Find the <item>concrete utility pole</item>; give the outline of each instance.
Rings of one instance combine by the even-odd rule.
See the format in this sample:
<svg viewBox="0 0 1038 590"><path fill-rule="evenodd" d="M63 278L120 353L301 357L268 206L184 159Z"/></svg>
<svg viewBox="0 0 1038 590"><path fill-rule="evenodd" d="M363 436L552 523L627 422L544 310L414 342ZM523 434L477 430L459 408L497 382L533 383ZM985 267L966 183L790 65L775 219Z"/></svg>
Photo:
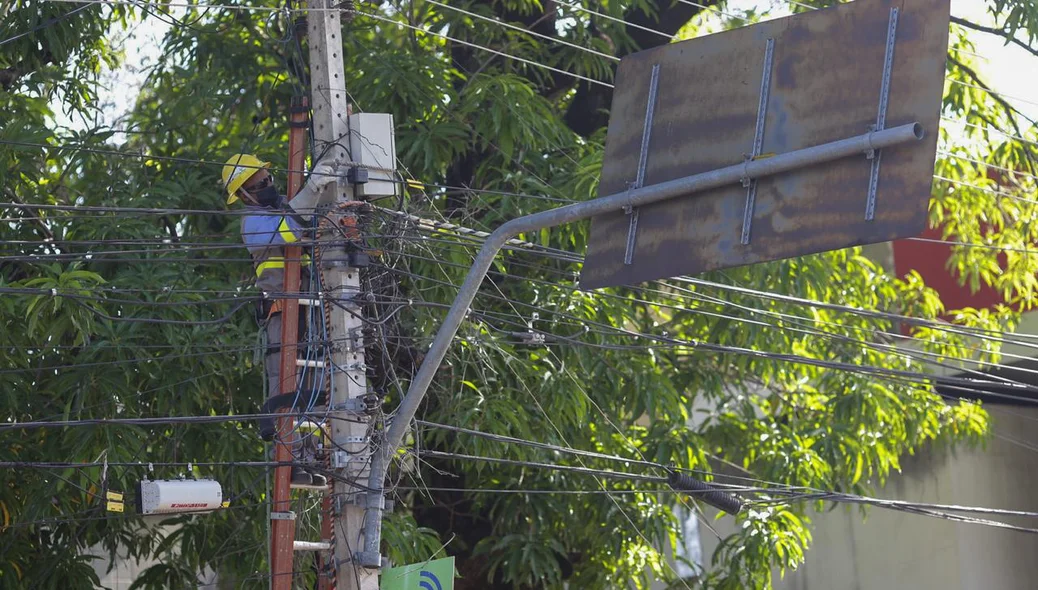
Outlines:
<svg viewBox="0 0 1038 590"><path fill-rule="evenodd" d="M370 450L367 424L359 421L362 397L368 394L366 375L360 299L361 282L358 268L350 267L342 247L331 246L323 249L324 296L337 299L349 311L338 306L331 307L328 337L331 343L332 378L329 404L331 436L333 440L331 467L338 476L334 482L332 555L338 590L378 590L378 570L359 567L354 561L354 552L360 550L365 498L363 490L346 482L360 482L364 486L368 477ZM313 111L314 160L336 158L343 162L349 161L350 130L342 51L341 11L332 9L333 2L326 0L308 0L311 87ZM340 179L328 186L320 201L338 228L327 228L320 239L342 243L343 235L339 230L350 232L356 219L349 211L348 203L353 202L353 187Z"/></svg>

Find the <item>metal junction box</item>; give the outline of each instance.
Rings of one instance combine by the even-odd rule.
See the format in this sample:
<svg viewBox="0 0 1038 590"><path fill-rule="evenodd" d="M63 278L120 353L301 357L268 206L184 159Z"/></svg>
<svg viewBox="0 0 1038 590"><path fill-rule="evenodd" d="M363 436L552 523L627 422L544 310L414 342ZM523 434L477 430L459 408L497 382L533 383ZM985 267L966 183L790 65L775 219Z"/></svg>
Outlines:
<svg viewBox="0 0 1038 590"><path fill-rule="evenodd" d="M396 152L393 115L384 113L360 113L349 116L351 159L369 169L367 182L355 185L355 197L359 199L395 195L399 189L395 174L396 164Z"/></svg>

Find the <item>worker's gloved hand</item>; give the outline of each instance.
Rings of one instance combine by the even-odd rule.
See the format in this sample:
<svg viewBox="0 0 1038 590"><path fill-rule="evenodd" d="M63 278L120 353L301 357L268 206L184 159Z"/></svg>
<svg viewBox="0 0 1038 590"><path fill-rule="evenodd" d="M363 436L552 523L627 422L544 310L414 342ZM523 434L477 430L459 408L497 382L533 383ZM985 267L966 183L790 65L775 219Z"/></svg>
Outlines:
<svg viewBox="0 0 1038 590"><path fill-rule="evenodd" d="M292 200L288 203L297 213L307 215L313 214L320 200L322 192L327 186L336 181L340 161L337 157L322 160L313 167L309 179Z"/></svg>
<svg viewBox="0 0 1038 590"><path fill-rule="evenodd" d="M335 158L330 160L323 160L316 165L311 172L309 180L306 187L315 192L320 192L328 185L336 181L336 172L339 166L339 159Z"/></svg>

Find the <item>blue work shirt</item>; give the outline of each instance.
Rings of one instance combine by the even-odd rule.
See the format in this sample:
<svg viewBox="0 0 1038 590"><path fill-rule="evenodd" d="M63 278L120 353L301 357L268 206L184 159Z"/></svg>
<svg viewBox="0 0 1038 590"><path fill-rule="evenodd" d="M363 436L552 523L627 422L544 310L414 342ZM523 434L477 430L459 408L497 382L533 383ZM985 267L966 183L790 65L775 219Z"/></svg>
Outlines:
<svg viewBox="0 0 1038 590"><path fill-rule="evenodd" d="M305 229L295 217L283 209L279 209L255 206L246 206L247 213L241 221L241 231L243 240L252 257L257 277L257 285L262 291L270 293L279 293L284 291L284 276L285 260L284 247L295 243L302 239ZM308 266L307 258L303 264Z"/></svg>

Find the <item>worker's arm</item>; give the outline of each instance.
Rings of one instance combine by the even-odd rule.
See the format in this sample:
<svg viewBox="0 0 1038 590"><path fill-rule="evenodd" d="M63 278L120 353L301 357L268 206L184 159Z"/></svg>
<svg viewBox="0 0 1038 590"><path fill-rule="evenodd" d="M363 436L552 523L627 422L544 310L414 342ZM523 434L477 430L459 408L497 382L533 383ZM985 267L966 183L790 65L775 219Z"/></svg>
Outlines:
<svg viewBox="0 0 1038 590"><path fill-rule="evenodd" d="M314 166L306 183L292 199L289 204L298 214L312 215L317 206L322 192L327 185L335 182L339 161L334 159L325 159Z"/></svg>

